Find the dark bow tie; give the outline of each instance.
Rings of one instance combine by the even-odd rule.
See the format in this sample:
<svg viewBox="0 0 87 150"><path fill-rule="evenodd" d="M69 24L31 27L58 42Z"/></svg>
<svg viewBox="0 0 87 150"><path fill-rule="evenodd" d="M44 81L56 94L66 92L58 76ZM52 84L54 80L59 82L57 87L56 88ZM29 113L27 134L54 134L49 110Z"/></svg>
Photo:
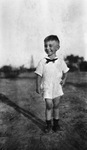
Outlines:
<svg viewBox="0 0 87 150"><path fill-rule="evenodd" d="M46 63L53 62L53 63L59 58L51 59L50 59L46 58Z"/></svg>

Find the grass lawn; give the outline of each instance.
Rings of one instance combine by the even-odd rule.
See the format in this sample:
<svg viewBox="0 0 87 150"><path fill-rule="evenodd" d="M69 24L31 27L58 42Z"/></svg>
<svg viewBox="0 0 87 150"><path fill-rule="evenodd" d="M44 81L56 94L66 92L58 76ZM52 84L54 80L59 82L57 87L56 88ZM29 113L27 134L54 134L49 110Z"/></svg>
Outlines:
<svg viewBox="0 0 87 150"><path fill-rule="evenodd" d="M0 79L0 133L0 150L54 150L87 150L87 87L86 74L79 73L79 75L76 74L78 73L71 74L71 72L68 76L66 84L63 89L65 94L62 98L61 96L60 107L60 122L61 131L57 132L58 133L44 134L43 130L45 126L45 104L40 95L36 94L35 89L35 79L22 79L12 80L4 79Z"/></svg>

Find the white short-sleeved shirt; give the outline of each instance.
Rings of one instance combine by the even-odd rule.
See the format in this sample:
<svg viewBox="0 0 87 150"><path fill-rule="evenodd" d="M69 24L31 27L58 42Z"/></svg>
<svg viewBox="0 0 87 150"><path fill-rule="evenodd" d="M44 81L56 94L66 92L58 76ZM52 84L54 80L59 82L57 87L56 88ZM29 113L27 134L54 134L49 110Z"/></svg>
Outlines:
<svg viewBox="0 0 87 150"><path fill-rule="evenodd" d="M51 99L58 97L58 96L62 96L64 94L62 88L61 84L60 84L63 73L66 73L69 69L63 59L61 59L57 57L57 60L54 62L45 63L47 62L46 58L44 58L39 62L37 67L35 73L41 76L42 78L42 82L41 87L43 90L43 94L44 98L48 98Z"/></svg>

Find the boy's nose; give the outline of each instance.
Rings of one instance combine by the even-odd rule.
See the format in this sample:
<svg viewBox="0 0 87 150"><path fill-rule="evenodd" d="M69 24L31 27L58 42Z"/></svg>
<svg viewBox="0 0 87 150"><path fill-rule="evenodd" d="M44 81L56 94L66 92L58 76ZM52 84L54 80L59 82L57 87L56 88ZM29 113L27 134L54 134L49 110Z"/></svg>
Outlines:
<svg viewBox="0 0 87 150"><path fill-rule="evenodd" d="M50 48L48 45L46 49L49 50Z"/></svg>
<svg viewBox="0 0 87 150"><path fill-rule="evenodd" d="M45 49L46 53L49 53L49 48L47 48Z"/></svg>

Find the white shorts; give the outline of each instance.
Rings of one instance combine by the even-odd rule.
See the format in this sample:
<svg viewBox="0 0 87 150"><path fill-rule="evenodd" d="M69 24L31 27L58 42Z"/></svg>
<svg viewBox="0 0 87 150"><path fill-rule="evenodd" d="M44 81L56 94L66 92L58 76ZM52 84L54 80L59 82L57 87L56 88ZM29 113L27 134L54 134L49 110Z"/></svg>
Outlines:
<svg viewBox="0 0 87 150"><path fill-rule="evenodd" d="M44 87L42 90L42 94L44 99L48 98L49 99L53 99L57 97L61 96L65 93L63 93L62 86L59 84L56 85L58 86L54 86Z"/></svg>

